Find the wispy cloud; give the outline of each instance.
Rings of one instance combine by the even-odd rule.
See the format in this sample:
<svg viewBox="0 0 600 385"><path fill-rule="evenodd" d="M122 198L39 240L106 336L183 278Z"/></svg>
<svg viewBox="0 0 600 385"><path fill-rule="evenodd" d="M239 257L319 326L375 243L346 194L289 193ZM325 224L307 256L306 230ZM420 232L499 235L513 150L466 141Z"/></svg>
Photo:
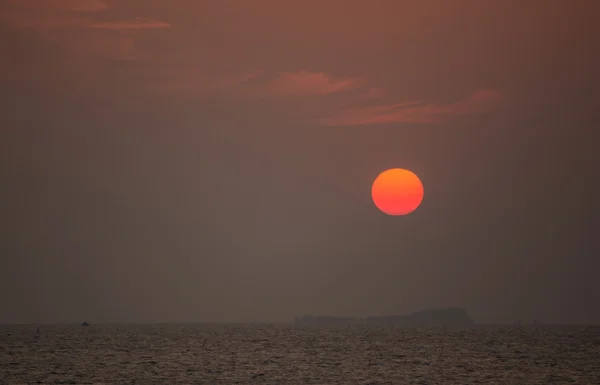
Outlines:
<svg viewBox="0 0 600 385"><path fill-rule="evenodd" d="M148 20L127 20L123 21L115 21L95 23L91 23L86 26L89 28L95 29L116 30L143 29L171 28L170 24L162 21Z"/></svg>
<svg viewBox="0 0 600 385"><path fill-rule="evenodd" d="M0 23L15 29L29 31L34 36L55 46L63 48L67 54L79 56L99 56L122 60L130 60L136 58L135 44L137 37L127 33L127 31L169 28L170 24L164 21L148 19L137 17L131 19L112 13L104 12L110 10L108 4L99 0L9 0L4 5L0 6Z"/></svg>
<svg viewBox="0 0 600 385"><path fill-rule="evenodd" d="M91 22L85 14L102 12L108 9L107 5L103 2L98 0L15 0L8 0L8 3L0 7L0 22L13 28L20 29L30 29L37 30L67 28L86 28Z"/></svg>
<svg viewBox="0 0 600 385"><path fill-rule="evenodd" d="M265 72L261 70L256 70L254 71L249 71L238 73L218 76L209 80L208 86L213 89L228 89L237 88L241 86L246 85L253 81L261 77Z"/></svg>
<svg viewBox="0 0 600 385"><path fill-rule="evenodd" d="M283 97L306 96L325 95L338 93L358 88L364 84L362 80L355 78L337 78L331 75L321 72L299 71L295 72L288 72L282 73L269 81L245 88L248 95L260 97Z"/></svg>
<svg viewBox="0 0 600 385"><path fill-rule="evenodd" d="M193 95L201 97L223 97L229 99L245 99L273 101L297 100L301 98L321 105L321 112L331 110L341 103L354 103L360 107L346 109L312 121L324 126L350 126L395 123L433 123L459 116L483 112L497 105L503 96L498 90L477 90L464 99L444 104L437 104L419 100L391 103L384 103L387 93L385 89L377 87L360 77L339 77L322 72L315 72L306 70L269 74L259 70L228 74L204 74L200 69L186 70L177 69L153 76L154 82L149 90L156 95ZM334 96L325 104L319 96Z"/></svg>
<svg viewBox="0 0 600 385"><path fill-rule="evenodd" d="M97 21L87 18L86 14L93 13L100 13L109 9L103 1L95 0L9 0L9 6L0 10L0 19L11 26L18 28L41 29L70 28L84 28L114 30L166 28L171 27L169 23L163 21L143 19L139 17L129 20L111 20Z"/></svg>
<svg viewBox="0 0 600 385"><path fill-rule="evenodd" d="M228 94L239 93L240 87L258 78L262 75L263 71L248 71L230 74L220 74L208 73L197 67L184 69L178 68L171 68L163 69L150 75L149 84L147 90L152 94L169 96L176 95L215 96L219 94Z"/></svg>
<svg viewBox="0 0 600 385"><path fill-rule="evenodd" d="M414 101L392 104L385 104L349 109L322 119L316 120L319 124L327 126L349 126L394 123L434 123L458 115L473 114L484 111L496 105L502 98L502 94L494 90L478 90L465 99L450 104L429 104L422 101Z"/></svg>
<svg viewBox="0 0 600 385"><path fill-rule="evenodd" d="M103 1L97 0L7 0L11 5L25 9L46 11L51 10L56 10L80 12L97 12L107 10L108 6Z"/></svg>
<svg viewBox="0 0 600 385"><path fill-rule="evenodd" d="M221 95L237 98L262 99L281 99L335 94L361 87L364 82L357 78L340 78L321 72L302 71L292 72L284 72L269 76L263 70L247 71L231 74L208 75L197 69L185 71L179 70L170 72L160 80L158 84L151 87L154 92L162 93L190 93L200 95L206 94Z"/></svg>
<svg viewBox="0 0 600 385"><path fill-rule="evenodd" d="M21 9L0 9L0 23L14 29L39 31L42 33L47 30L70 28L85 28L89 21L85 18L76 14L58 12L43 12L38 10L34 11Z"/></svg>
<svg viewBox="0 0 600 385"><path fill-rule="evenodd" d="M385 91L383 88L375 87L371 87L362 95L361 99L364 100L370 100L379 99L385 96Z"/></svg>

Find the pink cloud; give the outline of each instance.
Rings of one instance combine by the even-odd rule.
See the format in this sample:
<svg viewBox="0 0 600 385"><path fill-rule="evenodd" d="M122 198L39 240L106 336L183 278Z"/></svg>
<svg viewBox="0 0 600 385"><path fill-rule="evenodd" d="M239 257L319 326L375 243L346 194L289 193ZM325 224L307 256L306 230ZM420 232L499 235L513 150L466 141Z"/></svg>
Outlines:
<svg viewBox="0 0 600 385"><path fill-rule="evenodd" d="M370 103L370 106L347 109L335 114L312 121L324 126L344 126L395 123L431 123L458 116L483 112L497 105L502 98L502 94L495 90L477 90L464 99L444 104L427 103L423 101L412 101L372 105L378 100L383 100L387 93L384 89L370 86L369 83L358 77L343 78L320 72L301 71L280 73L270 77L262 71L253 71L224 75L207 74L196 68L192 70L175 69L152 75L154 82L149 89L152 94L159 95L185 94L211 98L216 97L267 100L294 100L301 98L314 101L320 107L316 109L303 104L303 108L312 109L311 114L320 109L319 115L341 102ZM339 96L324 104L320 98L314 97L334 94Z"/></svg>
<svg viewBox="0 0 600 385"><path fill-rule="evenodd" d="M81 29L127 30L140 29L146 29L167 28L172 27L168 22L138 18L130 20L111 20L98 22L90 20L77 12L73 12L69 9L47 5L44 7L16 7L0 10L0 21L14 28L23 29L62 29L66 28ZM88 13L93 9L91 6L86 8L83 3L81 9L86 9Z"/></svg>
<svg viewBox="0 0 600 385"><path fill-rule="evenodd" d="M154 29L171 27L169 23L163 21L143 19L138 17L130 20L109 18L101 21L89 17L89 13L108 15L103 12L109 9L105 2L98 0L9 0L0 9L0 23L16 29L28 30L32 35L54 46L68 55L81 56L99 56L122 60L131 60L141 57L136 50L136 38L127 31Z"/></svg>
<svg viewBox="0 0 600 385"><path fill-rule="evenodd" d="M160 95L188 94L201 95L222 93L226 93L236 89L241 85L246 83L258 77L263 72L259 71L244 72L232 74L222 75L209 74L199 68L189 68L185 69L177 68L172 68L168 69L163 69L151 75L152 81L148 87L148 91L153 94Z"/></svg>
<svg viewBox="0 0 600 385"><path fill-rule="evenodd" d="M266 99L283 99L293 97L306 97L338 93L357 88L363 84L362 80L351 78L337 78L324 73L304 71L281 73L269 79L262 70L242 72L233 74L217 75L207 74L198 69L178 70L169 71L158 83L151 87L152 93L188 93L216 95L225 95L235 98Z"/></svg>
<svg viewBox="0 0 600 385"><path fill-rule="evenodd" d="M436 104L426 104L421 101L414 101L402 103L372 106L350 109L341 112L326 118L318 120L319 123L326 126L345 126L379 124L392 123L432 123L440 121L442 119L459 115L474 114L488 109L496 105L502 98L502 94L494 90L478 90L465 99L452 103L444 105Z"/></svg>
<svg viewBox="0 0 600 385"><path fill-rule="evenodd" d="M361 99L366 100L380 99L381 98L385 95L385 90L381 88L375 87L371 87L362 95Z"/></svg>
<svg viewBox="0 0 600 385"><path fill-rule="evenodd" d="M9 0L9 3L14 6L32 10L55 10L79 12L96 12L103 11L108 9L107 4L99 0Z"/></svg>
<svg viewBox="0 0 600 385"><path fill-rule="evenodd" d="M127 20L125 21L117 21L107 22L93 23L89 23L86 27L94 29L117 30L140 29L170 28L171 24L162 21L146 20Z"/></svg>
<svg viewBox="0 0 600 385"><path fill-rule="evenodd" d="M365 84L361 80L353 78L336 78L322 72L296 71L298 72L288 72L282 73L270 81L260 84L255 85L246 89L247 95L258 97L289 97L298 96L325 95L337 93L357 88Z"/></svg>
<svg viewBox="0 0 600 385"><path fill-rule="evenodd" d="M32 12L28 10L16 9L5 9L0 11L0 22L12 28L19 29L44 30L67 28L83 28L87 25L88 21L84 18L75 14L58 12L44 12L40 11Z"/></svg>
<svg viewBox="0 0 600 385"><path fill-rule="evenodd" d="M218 76L215 78L208 81L209 88L216 89L229 89L239 87L244 85L259 78L263 73L262 69L261 70L253 71L244 72L228 75Z"/></svg>

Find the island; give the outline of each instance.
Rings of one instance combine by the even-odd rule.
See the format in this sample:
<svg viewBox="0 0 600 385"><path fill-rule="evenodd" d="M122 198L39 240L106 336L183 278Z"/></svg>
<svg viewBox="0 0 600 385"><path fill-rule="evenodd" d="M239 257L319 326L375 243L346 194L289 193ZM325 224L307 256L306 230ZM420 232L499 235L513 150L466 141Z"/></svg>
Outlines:
<svg viewBox="0 0 600 385"><path fill-rule="evenodd" d="M421 311L406 315L379 316L368 317L365 319L365 323L371 325L400 324L401 325L436 326L466 326L473 325L474 322L465 310L460 308L447 308L445 309L434 309Z"/></svg>
<svg viewBox="0 0 600 385"><path fill-rule="evenodd" d="M296 317L294 323L297 325L345 325L362 324L364 321L361 319L354 317L347 317L325 316L316 316L307 315L300 317Z"/></svg>

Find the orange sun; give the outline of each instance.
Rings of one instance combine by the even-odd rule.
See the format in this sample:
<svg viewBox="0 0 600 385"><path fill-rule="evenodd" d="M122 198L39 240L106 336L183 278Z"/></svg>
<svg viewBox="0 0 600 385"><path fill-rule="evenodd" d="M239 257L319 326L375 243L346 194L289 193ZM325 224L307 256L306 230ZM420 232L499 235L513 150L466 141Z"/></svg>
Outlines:
<svg viewBox="0 0 600 385"><path fill-rule="evenodd" d="M422 202L424 191L423 186L419 178L412 171L398 168L383 171L374 181L372 187L372 198L376 206L383 212L389 215L405 215L414 211Z"/></svg>

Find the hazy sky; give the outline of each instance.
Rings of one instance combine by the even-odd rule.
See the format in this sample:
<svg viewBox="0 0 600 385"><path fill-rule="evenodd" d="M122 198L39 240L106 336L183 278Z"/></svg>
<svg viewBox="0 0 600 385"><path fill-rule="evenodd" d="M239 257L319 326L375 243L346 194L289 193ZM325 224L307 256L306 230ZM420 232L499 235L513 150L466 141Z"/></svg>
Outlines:
<svg viewBox="0 0 600 385"><path fill-rule="evenodd" d="M600 324L600 295L598 231L599 121L600 13L595 0L484 1L216 0L1 0L0 13L0 322L115 322L286 321L301 314L382 315L445 306L465 307L477 322L539 321ZM371 183L380 172L391 167L409 168L422 179L426 195L420 208L406 217L389 217L376 210L370 198Z"/></svg>

